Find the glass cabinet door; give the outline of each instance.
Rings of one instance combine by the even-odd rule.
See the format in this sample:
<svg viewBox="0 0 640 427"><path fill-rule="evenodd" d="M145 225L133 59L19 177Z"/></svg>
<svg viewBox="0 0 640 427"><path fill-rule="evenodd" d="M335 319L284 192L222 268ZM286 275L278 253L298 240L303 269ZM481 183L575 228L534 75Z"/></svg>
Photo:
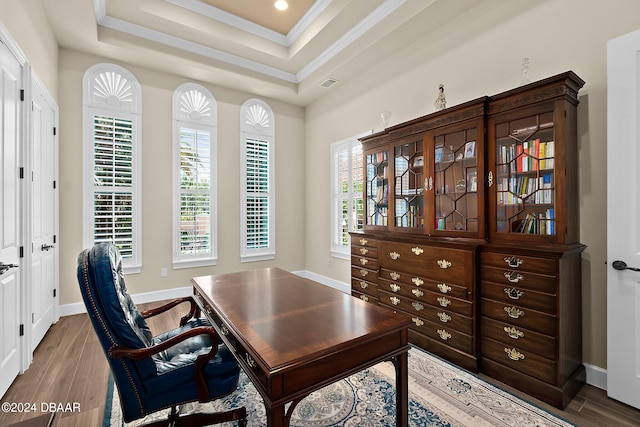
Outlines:
<svg viewBox="0 0 640 427"><path fill-rule="evenodd" d="M395 146L394 149L394 226L397 228L424 228L424 163L423 142L421 137L419 140Z"/></svg>
<svg viewBox="0 0 640 427"><path fill-rule="evenodd" d="M373 226L388 226L388 209L389 203L388 199L389 191L388 166L388 152L385 150L372 153L366 154L365 160L366 174L366 225Z"/></svg>
<svg viewBox="0 0 640 427"><path fill-rule="evenodd" d="M495 124L495 176L490 176L490 185L495 186L495 234L520 234L550 236L556 236L556 224L554 204L555 196L555 130L552 112L538 114L533 114L527 117Z"/></svg>
<svg viewBox="0 0 640 427"><path fill-rule="evenodd" d="M481 220L480 216L479 193L482 178L479 174L478 154L480 143L478 139L478 127L468 128L432 136L434 153L434 167L433 184L429 183L429 187L433 186L434 200L434 233L454 234L462 232L478 234Z"/></svg>

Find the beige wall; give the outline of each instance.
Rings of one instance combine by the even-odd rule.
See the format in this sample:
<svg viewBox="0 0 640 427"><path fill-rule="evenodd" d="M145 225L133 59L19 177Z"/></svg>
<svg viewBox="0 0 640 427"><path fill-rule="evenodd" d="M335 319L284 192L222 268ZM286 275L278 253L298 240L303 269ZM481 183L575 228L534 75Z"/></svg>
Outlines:
<svg viewBox="0 0 640 427"><path fill-rule="evenodd" d="M240 264L240 186L240 105L254 95L205 84L217 100L218 110L218 245L219 257L217 266L172 270L172 194L171 157L172 135L171 111L173 91L187 80L173 75L119 63L127 69L138 79L142 89L142 211L143 266L142 274L127 275L127 286L132 294L144 293L188 286L193 276L242 270L276 265L289 270L301 270L304 266L304 254L302 250L305 221L302 201L304 166L304 109L264 98L275 113L276 178L276 260ZM60 305L81 302L75 275L76 257L82 248L82 80L84 72L93 64L113 61L61 48L59 58L60 110ZM161 268L168 268L168 278L161 278Z"/></svg>
<svg viewBox="0 0 640 427"><path fill-rule="evenodd" d="M306 109L306 208L308 225L306 243L306 269L345 282L349 280L349 262L330 257L330 231L329 147L331 143L370 130L381 131L380 111L391 110L391 125L433 112L439 82L444 84L449 107L484 95L493 95L517 86L521 82L520 63L523 57L530 57L530 77L535 80L573 69L587 83L579 93L579 133L581 240L588 247L583 255L583 356L586 363L606 368L606 44L608 40L639 28L640 2L633 0L616 0L609 2L594 0L527 1L529 7L525 14L511 2L490 2L468 13L431 36L415 41L355 80L334 86L329 94Z"/></svg>
<svg viewBox="0 0 640 427"><path fill-rule="evenodd" d="M0 21L8 31L13 39L27 59L34 72L52 96L57 100L58 94L57 90L58 66L58 45L44 12L39 2L31 0L1 0L0 5Z"/></svg>

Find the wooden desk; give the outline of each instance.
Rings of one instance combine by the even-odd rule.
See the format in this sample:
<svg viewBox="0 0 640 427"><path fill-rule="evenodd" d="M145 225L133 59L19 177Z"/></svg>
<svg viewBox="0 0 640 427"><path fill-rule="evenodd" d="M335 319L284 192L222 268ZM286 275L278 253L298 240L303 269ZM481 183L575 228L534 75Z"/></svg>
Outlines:
<svg viewBox="0 0 640 427"><path fill-rule="evenodd" d="M370 304L331 288L277 268L250 271L192 278L195 299L212 322L226 344L234 352L239 363L262 396L266 407L267 425L275 427L288 426L293 408L308 394L338 380L385 360L392 360L396 368L397 408L397 426L408 426L408 379L407 352L409 348L407 327L411 324L410 318L381 307ZM285 405L288 401L293 403L285 414Z"/></svg>

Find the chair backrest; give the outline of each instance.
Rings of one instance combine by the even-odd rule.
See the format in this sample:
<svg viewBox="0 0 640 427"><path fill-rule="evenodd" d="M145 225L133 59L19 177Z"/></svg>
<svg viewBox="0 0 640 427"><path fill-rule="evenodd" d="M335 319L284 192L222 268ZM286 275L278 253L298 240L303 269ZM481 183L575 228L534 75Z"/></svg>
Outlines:
<svg viewBox="0 0 640 427"><path fill-rule="evenodd" d="M114 359L110 357L109 351L116 347L125 347L133 349L145 348L151 345L152 335L148 326L128 293L123 275L121 254L113 244L101 243L81 252L78 257L77 277L82 295L88 314L108 361L122 401L137 402L140 412L145 413L139 398L143 389L144 380L156 375L156 363L150 358L134 361L126 358ZM123 405L123 413L128 410L128 405Z"/></svg>

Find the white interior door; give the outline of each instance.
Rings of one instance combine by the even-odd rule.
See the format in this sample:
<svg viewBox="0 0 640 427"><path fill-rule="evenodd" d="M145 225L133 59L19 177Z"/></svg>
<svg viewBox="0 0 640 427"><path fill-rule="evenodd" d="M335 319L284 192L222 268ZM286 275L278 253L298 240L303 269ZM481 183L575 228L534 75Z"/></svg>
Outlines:
<svg viewBox="0 0 640 427"><path fill-rule="evenodd" d="M608 193L607 212L607 388L610 397L640 409L640 308L640 270L623 269L625 264L629 267L640 269L640 82L640 30L610 41L608 47L607 89L608 93L607 154L607 189Z"/></svg>
<svg viewBox="0 0 640 427"><path fill-rule="evenodd" d="M31 182L31 234L32 238L31 253L31 335L30 352L36 348L56 318L56 298L54 293L57 288L57 250L56 246L57 212L56 184L57 164L57 141L54 133L56 113L43 91L34 83L32 87L31 124L32 129L31 148L31 163L32 167Z"/></svg>
<svg viewBox="0 0 640 427"><path fill-rule="evenodd" d="M0 42L0 182L0 336L0 397L4 394L20 370L20 281L20 189L19 172L20 111L21 107L20 94L22 87L22 66L5 45Z"/></svg>

